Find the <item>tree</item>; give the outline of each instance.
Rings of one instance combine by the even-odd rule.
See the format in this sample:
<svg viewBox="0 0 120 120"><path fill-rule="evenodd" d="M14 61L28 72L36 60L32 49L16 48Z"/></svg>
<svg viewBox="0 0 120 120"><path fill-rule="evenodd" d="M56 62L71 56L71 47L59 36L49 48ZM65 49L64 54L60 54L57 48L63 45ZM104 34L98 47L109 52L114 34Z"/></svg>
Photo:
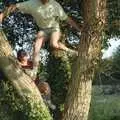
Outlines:
<svg viewBox="0 0 120 120"><path fill-rule="evenodd" d="M9 82L7 83L8 89L12 86L13 90L6 90L7 92L1 88L2 89L0 90L5 92L0 92L0 94L2 97L0 100L0 106L4 104L2 103L7 103L4 105L8 105L8 109L9 107L12 109L10 110L14 112L11 114L14 114L12 118L10 117L9 116L7 120L16 120L15 114L13 113L18 113L17 119L20 120L52 120L52 117L51 117L47 108L43 102L42 98L35 84L31 79L31 78L24 73L20 68L18 64L16 59L12 56L12 50L6 38L4 33L1 29L0 34L0 72L1 70L5 77L5 79ZM15 104L13 109L11 104ZM8 91L9 95L9 96L6 95ZM13 101L15 103L12 103ZM13 95L15 96L10 96ZM2 107L1 110L3 109ZM4 80L3 82L5 82ZM3 89L5 89L4 87ZM11 105L12 107L10 107ZM2 119L4 119L3 117Z"/></svg>
<svg viewBox="0 0 120 120"><path fill-rule="evenodd" d="M119 11L120 7L119 1L117 0L111 1L113 0L107 0L107 4L108 12L109 15L107 17L107 23L108 21L107 30L107 34L111 37L115 37L115 36L119 37L120 36L119 32L120 34L120 28L119 30L120 26L120 21L119 17L120 15Z"/></svg>
<svg viewBox="0 0 120 120"><path fill-rule="evenodd" d="M97 1L91 0L85 0L83 1L84 15L84 24L83 31L81 36L81 40L79 46L79 55L74 68L73 67L72 79L70 83L65 106L65 113L63 119L64 120L87 120L88 118L89 109L90 105L91 98L92 80L94 76L95 69L97 66L99 62L101 55L101 44L102 32L104 27L106 15L106 1L100 0L95 0Z"/></svg>
<svg viewBox="0 0 120 120"><path fill-rule="evenodd" d="M115 85L119 85L120 68L119 64L120 62L120 47L119 45L115 52L113 52L113 55L109 58L108 58L101 60L100 65L100 66L96 72L95 80L94 80L93 84L98 85L98 84L105 85L113 85L111 86Z"/></svg>
<svg viewBox="0 0 120 120"><path fill-rule="evenodd" d="M103 24L100 25L98 24L100 20L101 21L101 18L97 16L97 17L94 18L95 15L96 15L97 12L96 13L92 11L96 11L97 8L97 5L96 5L97 3L91 0L91 1L87 1L85 2L84 7L83 7L85 10L84 10L84 13L87 13L87 11L89 11L89 15L88 14L85 14L84 18L85 18L85 26L84 26L84 29L82 36L83 41L81 41L80 48L79 50L80 53L79 53L79 57L76 64L77 67L75 67L73 71L75 71L76 72L76 74L72 76L72 80L70 84L69 93L71 93L70 95L73 95L72 93L74 92L75 94L74 94L76 96L78 95L78 96L82 94L82 92L88 93L86 91L89 91L89 93L81 99L80 104L84 98L87 97L88 94L91 94L91 82L93 82L91 80L93 76L94 70L95 67L94 67L98 61L99 60L100 50L101 50L100 44L101 44L99 40L101 39L101 36L99 36L102 30ZM65 76L65 79L70 76L69 75L66 77L66 72L65 75L63 75L64 72L61 75L61 78L60 78L61 80L59 80L59 78L56 78L60 76L57 76L57 73L59 73L62 70L58 68L56 72L56 76L54 76L54 72L51 72L53 70L49 71L50 74L49 75L50 76L51 80L53 80L53 81L50 81L52 85L55 80L55 79L59 81L56 81L57 84L59 84L58 82L60 81L61 82L62 79L62 75ZM73 101L76 101L77 97L75 97L75 99L74 99L74 96L72 96L70 97L70 100L68 100L68 105L69 107L66 110L69 111L71 107L72 108L74 104L72 105ZM51 64L53 62L54 65L56 65L57 64L58 66L59 67L60 64L64 66L64 64L59 63L59 60L57 58L54 58L55 59L55 61L50 61L51 63L49 65L52 66ZM78 112L75 111L75 109L78 108L76 107L74 108L74 112L73 112L74 115L73 115L73 118L77 114L78 115L79 114L79 111ZM84 89L85 87L83 88L84 85L86 85L87 86L88 83L88 87L86 87L87 90L86 91L82 91L82 88ZM89 100L88 101L86 101L86 106L85 107L89 104L90 101L90 98L88 98ZM62 86L63 88L61 91L59 91L59 93L64 92L64 86ZM59 95L55 93L56 96L57 96L57 99L59 99ZM66 61L67 65L68 65L68 69L69 69L69 66L68 63L69 61ZM68 116L67 115L68 113L67 112L65 116L66 116L66 120ZM57 63L55 64L56 61L56 59L58 60L58 64ZM83 116L87 116L88 112L86 112L86 115L83 115ZM68 118L68 120L72 118L70 114L70 117ZM70 88L76 88L76 89L73 89L73 91ZM86 111L88 111L89 108L89 105ZM83 119L86 119L87 117L83 117ZM58 89L58 86L56 85L57 90ZM73 109L71 109L71 112L70 113L71 114L71 113ZM79 0L80 3L82 0ZM14 61L14 58L11 59ZM75 85L78 83L78 86ZM67 102L67 99L69 99L69 97L66 99ZM100 26L100 30L98 30ZM2 68L2 72L4 67ZM80 71L80 75L78 71ZM53 88L55 88L53 84ZM94 50L97 49L98 51ZM57 66L55 67L56 70ZM13 85L13 83L12 86L15 88ZM60 1L63 2L63 0ZM50 57L53 58L53 56ZM87 66L89 69L87 69ZM63 71L64 71L64 68L63 68ZM63 82L66 80L63 80ZM12 83L11 80L10 83ZM33 89L30 89L30 90L33 90ZM21 93L24 93L21 91ZM60 96L62 96L61 93ZM78 119L78 118L75 118L75 119ZM90 11L88 9L90 9ZM93 40L95 38L95 40ZM8 51L6 53L8 53ZM94 51L96 52L94 53ZM5 59L7 58L5 57ZM69 73L70 75L71 73ZM60 89L62 88L60 87ZM56 92L56 90L54 90ZM89 95L90 97L92 97ZM64 101L62 101L63 103ZM96 10L95 7L96 7ZM63 79L64 79L64 76ZM82 79L83 76L83 79ZM55 79L52 79L55 78ZM83 107L80 107L83 108ZM96 55L97 54L97 56ZM64 60L63 61L64 62ZM81 86L81 88L80 87ZM79 101L79 99L78 100ZM61 100L60 101L61 102ZM77 102L76 103L77 104Z"/></svg>
<svg viewBox="0 0 120 120"><path fill-rule="evenodd" d="M116 51L116 52L113 53L113 65L112 69L116 70L117 71L115 72L120 71L119 62L120 64L120 45L119 45Z"/></svg>

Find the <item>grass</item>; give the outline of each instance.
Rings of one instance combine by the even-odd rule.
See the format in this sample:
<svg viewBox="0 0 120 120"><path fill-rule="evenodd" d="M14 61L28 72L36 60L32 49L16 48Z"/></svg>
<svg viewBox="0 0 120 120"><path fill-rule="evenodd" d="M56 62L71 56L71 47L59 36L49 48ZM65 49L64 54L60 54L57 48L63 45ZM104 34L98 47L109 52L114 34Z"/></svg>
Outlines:
<svg viewBox="0 0 120 120"><path fill-rule="evenodd" d="M90 112L90 120L120 120L120 96L119 94L105 95L99 92L98 93L100 94L97 94L95 89L94 88L93 93L91 105Z"/></svg>

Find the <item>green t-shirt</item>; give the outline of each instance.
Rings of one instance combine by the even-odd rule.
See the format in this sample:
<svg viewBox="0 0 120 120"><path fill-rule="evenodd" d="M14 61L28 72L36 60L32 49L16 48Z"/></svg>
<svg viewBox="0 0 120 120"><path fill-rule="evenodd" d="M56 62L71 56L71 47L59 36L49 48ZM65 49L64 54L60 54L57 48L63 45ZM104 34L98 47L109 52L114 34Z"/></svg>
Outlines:
<svg viewBox="0 0 120 120"><path fill-rule="evenodd" d="M59 30L60 29L59 26L59 20L64 21L65 19L66 21L68 17L67 15L64 11L60 4L54 0L49 0L49 2L45 4L42 4L40 0L32 0L18 4L17 5L18 8L22 11L26 13L28 13L32 15L35 19L39 27L44 28L54 28Z"/></svg>

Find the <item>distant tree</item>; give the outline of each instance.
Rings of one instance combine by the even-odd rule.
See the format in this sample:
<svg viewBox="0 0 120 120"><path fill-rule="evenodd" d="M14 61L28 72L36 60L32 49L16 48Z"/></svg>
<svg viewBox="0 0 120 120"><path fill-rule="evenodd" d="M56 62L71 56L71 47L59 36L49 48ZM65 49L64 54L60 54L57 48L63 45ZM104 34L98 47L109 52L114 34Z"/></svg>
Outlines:
<svg viewBox="0 0 120 120"><path fill-rule="evenodd" d="M94 81L93 84L96 84L107 85L105 84L110 85L118 85L120 83L119 78L120 80L120 65L119 67L120 59L120 45L115 52L114 52L112 57L104 59L100 62L100 66L98 70L96 72L96 76Z"/></svg>
<svg viewBox="0 0 120 120"><path fill-rule="evenodd" d="M113 65L112 69L115 70L117 71L115 72L120 71L120 65L119 67L120 61L120 45L115 52L113 54L113 62L112 67Z"/></svg>

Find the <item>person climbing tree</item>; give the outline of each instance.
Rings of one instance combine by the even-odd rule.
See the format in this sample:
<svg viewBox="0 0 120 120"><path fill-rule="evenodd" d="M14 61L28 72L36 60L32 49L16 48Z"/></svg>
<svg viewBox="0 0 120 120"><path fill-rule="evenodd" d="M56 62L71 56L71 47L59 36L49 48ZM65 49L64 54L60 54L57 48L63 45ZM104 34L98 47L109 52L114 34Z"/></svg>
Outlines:
<svg viewBox="0 0 120 120"><path fill-rule="evenodd" d="M51 110L55 110L56 106L52 104L51 99L51 89L49 85L46 81L46 80L45 76L44 76L38 75L40 76L37 76L35 80L33 80L37 86L42 96L45 103ZM29 70L32 69L33 69L33 63L29 58L29 56L25 50L21 49L17 52L17 58L19 62L19 64L22 68L26 74L29 74Z"/></svg>
<svg viewBox="0 0 120 120"><path fill-rule="evenodd" d="M64 11L60 4L54 0L30 0L25 2L17 4L17 7L22 11L26 13L28 13L32 15L35 19L39 27L39 31L37 35L36 41L34 46L33 57L33 72L34 70L36 71L38 67L39 63L39 52L42 45L46 38L50 37L50 41L49 41L51 46L56 49L60 49L72 54L76 54L77 56L78 52L77 51L70 49L64 45L64 44L59 41L60 39L61 34L59 22L61 21L65 21L73 27L80 33L81 30L77 24L73 21L71 17L68 17L68 16Z"/></svg>

